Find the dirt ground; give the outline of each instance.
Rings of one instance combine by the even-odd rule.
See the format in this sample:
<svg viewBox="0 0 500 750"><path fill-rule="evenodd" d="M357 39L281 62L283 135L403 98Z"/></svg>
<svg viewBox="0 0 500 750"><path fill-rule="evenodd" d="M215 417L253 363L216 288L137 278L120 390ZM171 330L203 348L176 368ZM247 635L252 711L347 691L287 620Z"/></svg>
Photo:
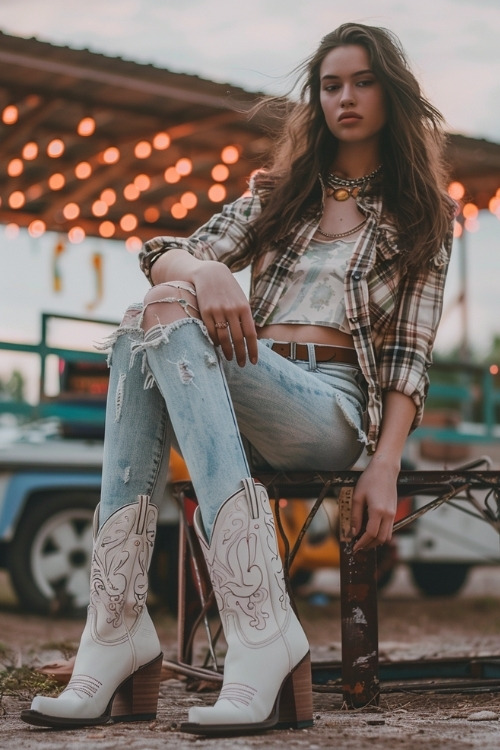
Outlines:
<svg viewBox="0 0 500 750"><path fill-rule="evenodd" d="M123 724L72 731L53 731L31 727L18 720L21 709L28 707L35 688L26 685L11 692L5 682L0 697L0 747L46 750L75 750L98 746L103 750L117 750L126 746L132 750L155 750L159 748L271 748L286 745L290 748L337 748L341 750L358 750L394 747L404 750L481 748L491 750L500 746L500 692L458 692L442 693L427 687L423 692L415 693L403 687L397 692L382 692L379 708L350 711L343 709L341 694L314 691L314 728L298 731L274 731L259 735L226 739L200 739L175 730L176 723L184 720L190 705L214 703L216 692L188 692L182 678L162 681L158 717L153 723ZM403 567L380 597L379 610L381 659L396 661L403 659L472 656L500 656L500 579L498 568L476 569L459 597L447 599L424 599L417 592ZM82 628L82 621L49 619L28 615L18 610L3 573L0 577L0 660L5 668L40 665L73 653ZM317 607L304 600L298 601L302 618L312 645L313 661L340 660L340 611L334 572L324 573L322 584L330 593L329 601ZM176 623L159 603L151 608L167 658L175 658Z"/></svg>

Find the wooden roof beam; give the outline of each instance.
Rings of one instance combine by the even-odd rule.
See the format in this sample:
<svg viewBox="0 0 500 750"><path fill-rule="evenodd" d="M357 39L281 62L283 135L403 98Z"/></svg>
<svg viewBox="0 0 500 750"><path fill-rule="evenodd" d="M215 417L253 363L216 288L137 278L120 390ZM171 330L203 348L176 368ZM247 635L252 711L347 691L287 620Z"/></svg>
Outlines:
<svg viewBox="0 0 500 750"><path fill-rule="evenodd" d="M148 95L226 110L239 110L244 106L242 102L237 103L226 97L210 94L191 88L182 88L162 83L158 83L139 77L132 77L90 67L67 63L59 58L48 58L0 49L0 65L10 65L26 69L30 71L34 69L51 74L74 78L80 81L87 81Z"/></svg>

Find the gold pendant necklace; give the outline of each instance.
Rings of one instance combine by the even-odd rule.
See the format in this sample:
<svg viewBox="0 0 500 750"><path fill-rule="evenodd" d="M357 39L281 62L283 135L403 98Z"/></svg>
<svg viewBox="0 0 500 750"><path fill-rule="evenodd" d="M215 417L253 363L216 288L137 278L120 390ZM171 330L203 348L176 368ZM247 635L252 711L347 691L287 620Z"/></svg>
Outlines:
<svg viewBox="0 0 500 750"><path fill-rule="evenodd" d="M326 179L327 186L326 191L327 196L332 197L337 201L342 202L346 201L351 197L356 198L361 188L367 184L376 176L380 173L383 165L379 165L374 171L369 174L359 178L349 179L340 177L331 173L329 173Z"/></svg>
<svg viewBox="0 0 500 750"><path fill-rule="evenodd" d="M317 232L321 235L330 239L339 239L353 234L357 231L362 228L366 221L366 217L363 221L353 228L347 231L340 233L328 233L323 230L318 225Z"/></svg>

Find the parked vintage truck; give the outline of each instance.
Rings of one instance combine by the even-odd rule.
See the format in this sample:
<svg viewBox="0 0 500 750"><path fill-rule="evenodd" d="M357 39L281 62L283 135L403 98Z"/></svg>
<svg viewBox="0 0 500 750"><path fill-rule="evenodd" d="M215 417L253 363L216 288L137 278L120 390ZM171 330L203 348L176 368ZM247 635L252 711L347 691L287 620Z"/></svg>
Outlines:
<svg viewBox="0 0 500 750"><path fill-rule="evenodd" d="M88 603L90 560L92 545L92 520L100 494L102 455L102 441L49 437L38 443L23 439L0 449L0 566L8 571L12 585L23 608L40 613L82 614ZM158 540L151 568L152 587L171 607L175 606L176 592L178 536L178 516L177 507L167 489L159 510Z"/></svg>

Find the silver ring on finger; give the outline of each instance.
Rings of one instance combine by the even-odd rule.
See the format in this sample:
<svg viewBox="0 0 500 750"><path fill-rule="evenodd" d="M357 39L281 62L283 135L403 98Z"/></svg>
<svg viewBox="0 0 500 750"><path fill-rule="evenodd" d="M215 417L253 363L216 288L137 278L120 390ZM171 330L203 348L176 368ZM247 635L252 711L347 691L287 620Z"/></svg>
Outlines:
<svg viewBox="0 0 500 750"><path fill-rule="evenodd" d="M220 329L227 329L229 326L230 325L228 321L224 321L222 322L216 322L215 324L215 328Z"/></svg>

